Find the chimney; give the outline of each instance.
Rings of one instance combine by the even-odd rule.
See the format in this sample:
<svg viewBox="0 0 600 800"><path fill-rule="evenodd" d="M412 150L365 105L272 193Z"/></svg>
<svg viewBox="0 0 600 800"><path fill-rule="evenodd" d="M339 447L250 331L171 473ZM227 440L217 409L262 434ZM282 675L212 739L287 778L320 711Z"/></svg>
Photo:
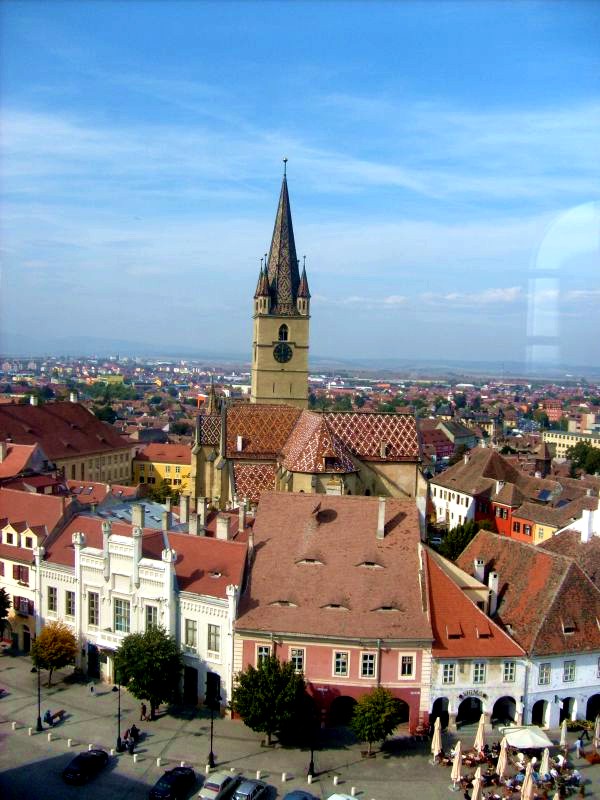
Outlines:
<svg viewBox="0 0 600 800"><path fill-rule="evenodd" d="M0 441L0 463L2 463L5 459L7 455L8 450L7 443L4 441Z"/></svg>
<svg viewBox="0 0 600 800"><path fill-rule="evenodd" d="M386 441L382 440L380 443L380 458L384 459L387 455L387 445Z"/></svg>
<svg viewBox="0 0 600 800"><path fill-rule="evenodd" d="M34 406L38 406L38 397L34 395L30 395L30 405Z"/></svg>
<svg viewBox="0 0 600 800"><path fill-rule="evenodd" d="M69 395L69 401L72 403L77 403L78 401L78 395L76 391L71 391Z"/></svg>
<svg viewBox="0 0 600 800"><path fill-rule="evenodd" d="M469 462L469 455L468 453L464 453L463 460L463 461L466 466Z"/></svg>
<svg viewBox="0 0 600 800"><path fill-rule="evenodd" d="M207 502L205 497L197 497L197 514L200 520L200 524L204 527L206 526L207 518Z"/></svg>
<svg viewBox="0 0 600 800"><path fill-rule="evenodd" d="M133 581L136 588L139 588L140 583L139 572L139 563L142 557L142 543L143 531L141 527L137 525L132 526L133 550Z"/></svg>
<svg viewBox="0 0 600 800"><path fill-rule="evenodd" d="M236 448L237 452L242 452L243 448L243 439L242 435L237 435L236 440Z"/></svg>
<svg viewBox="0 0 600 800"><path fill-rule="evenodd" d="M593 512L588 509L582 509L582 527L580 541L584 544L589 543L593 535Z"/></svg>
<svg viewBox="0 0 600 800"><path fill-rule="evenodd" d="M252 562L254 550L254 536L253 527L251 526L248 530L248 549L247 553L248 563Z"/></svg>
<svg viewBox="0 0 600 800"><path fill-rule="evenodd" d="M132 507L132 525L137 526L143 529L145 526L145 507L141 504L136 503Z"/></svg>
<svg viewBox="0 0 600 800"><path fill-rule="evenodd" d="M179 500L180 523L187 524L189 520L190 500L189 495L181 494Z"/></svg>
<svg viewBox="0 0 600 800"><path fill-rule="evenodd" d="M498 572L492 571L489 575L488 581L489 591L489 616L492 616L496 613L498 601L499 579Z"/></svg>
<svg viewBox="0 0 600 800"><path fill-rule="evenodd" d="M483 559L478 558L474 560L474 576L479 582L484 583L485 581L485 564Z"/></svg>
<svg viewBox="0 0 600 800"><path fill-rule="evenodd" d="M240 502L238 511L239 515L238 520L238 532L242 533L245 529L246 521L246 501L245 499Z"/></svg>
<svg viewBox="0 0 600 800"><path fill-rule="evenodd" d="M385 502L386 502L384 497L379 497L378 512L378 516L376 538L379 539L383 539L385 534Z"/></svg>
<svg viewBox="0 0 600 800"><path fill-rule="evenodd" d="M191 515L189 521L189 526L188 530L190 535L203 536L205 535L205 530L202 524L201 519L199 515Z"/></svg>
<svg viewBox="0 0 600 800"><path fill-rule="evenodd" d="M161 519L161 526L163 531L169 531L172 526L172 519L170 511L167 510L162 512Z"/></svg>
<svg viewBox="0 0 600 800"><path fill-rule="evenodd" d="M106 520L102 522L103 546L103 572L104 580L108 581L110 577L110 564L109 541L111 533L111 522Z"/></svg>
<svg viewBox="0 0 600 800"><path fill-rule="evenodd" d="M165 503L164 503L166 510L170 512L171 510L171 497L166 497L165 499Z"/></svg>
<svg viewBox="0 0 600 800"><path fill-rule="evenodd" d="M505 483L505 482L501 480L497 480L496 483L496 494L499 494L504 487Z"/></svg>
<svg viewBox="0 0 600 800"><path fill-rule="evenodd" d="M222 540L229 540L229 516L221 513L218 513L216 520L216 538Z"/></svg>

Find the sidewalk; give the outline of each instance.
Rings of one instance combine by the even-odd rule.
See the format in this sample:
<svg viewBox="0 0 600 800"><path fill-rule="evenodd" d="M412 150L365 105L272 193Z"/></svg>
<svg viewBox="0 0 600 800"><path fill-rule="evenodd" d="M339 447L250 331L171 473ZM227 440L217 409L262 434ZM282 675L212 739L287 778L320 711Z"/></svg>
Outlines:
<svg viewBox="0 0 600 800"><path fill-rule="evenodd" d="M360 752L363 747L337 731L323 731L321 747L313 754L318 775L312 787L308 787L306 777L311 751L291 748L261 746L261 736L248 729L242 722L219 718L214 721L214 752L218 768L233 769L253 778L259 769L264 780L276 787L279 797L294 788L304 788L325 799L336 790L333 783L334 775L339 777L339 791L350 794L353 786L362 798L380 800L419 795L420 800L440 800L448 797L449 773L429 765L429 743L416 744L407 738L396 739L373 759L363 759ZM37 675L30 672L30 659L22 657L1 656L0 661L0 685L9 691L0 701L0 732L4 735L11 729L10 722L17 721L17 730L9 735L19 737L26 754L33 746L54 752L66 752L68 737L75 740L77 749L87 748L88 743L110 750L116 746L118 695L110 685L97 683L91 693L89 684L69 684L62 681L72 670L55 673L52 689L42 686L42 717L46 709L66 711L65 721L29 739L26 728L35 727L37 715ZM210 718L208 713L161 709L155 722L139 722L139 701L121 689L121 735L134 721L145 735L137 748L137 764L127 752L118 756L118 771L151 786L163 770L184 761L204 775L210 744ZM597 795L600 770L582 759L576 765L593 784L587 784L587 796ZM458 735L444 735L444 746L447 750L458 737L469 747L476 732L463 728ZM50 729L55 741L48 743L46 734ZM155 765L158 757L163 761L160 769ZM557 741L558 732L550 732L550 736ZM282 775L288 773L288 780L283 785Z"/></svg>

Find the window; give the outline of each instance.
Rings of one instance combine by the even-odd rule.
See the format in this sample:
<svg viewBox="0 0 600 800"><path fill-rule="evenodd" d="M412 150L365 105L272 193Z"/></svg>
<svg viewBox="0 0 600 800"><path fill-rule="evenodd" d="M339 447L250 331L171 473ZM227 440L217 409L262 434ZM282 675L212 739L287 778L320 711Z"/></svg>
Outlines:
<svg viewBox="0 0 600 800"><path fill-rule="evenodd" d="M158 610L157 606L151 605L145 605L145 629L147 630L158 627Z"/></svg>
<svg viewBox="0 0 600 800"><path fill-rule="evenodd" d="M551 676L551 664L547 662L539 664L538 673L538 685L549 685Z"/></svg>
<svg viewBox="0 0 600 800"><path fill-rule="evenodd" d="M443 663L442 682L444 684L453 684L455 681L455 663L448 663L444 664Z"/></svg>
<svg viewBox="0 0 600 800"><path fill-rule="evenodd" d="M287 341L289 333L288 326L284 324L282 324L279 329L278 336L279 341Z"/></svg>
<svg viewBox="0 0 600 800"><path fill-rule="evenodd" d="M400 676L405 678L409 677L413 677L414 671L414 655L402 655L400 659Z"/></svg>
<svg viewBox="0 0 600 800"><path fill-rule="evenodd" d="M33 538L31 537L25 537L25 547L29 549L32 549L33 547Z"/></svg>
<svg viewBox="0 0 600 800"><path fill-rule="evenodd" d="M334 668L333 672L335 676L348 676L349 672L349 653L345 651L336 651L334 654Z"/></svg>
<svg viewBox="0 0 600 800"><path fill-rule="evenodd" d="M521 525L519 521L513 521L513 525L512 528L513 532L515 532L520 533Z"/></svg>
<svg viewBox="0 0 600 800"><path fill-rule="evenodd" d="M166 465L165 468L165 472L166 474L170 474L171 470L171 466L170 465Z"/></svg>
<svg viewBox="0 0 600 800"><path fill-rule="evenodd" d="M197 624L196 620L190 619L185 619L185 636L184 643L186 647L196 648L197 644Z"/></svg>
<svg viewBox="0 0 600 800"><path fill-rule="evenodd" d="M270 657L271 653L271 647L268 645L258 645L256 650L257 656L257 666L261 665L262 661Z"/></svg>
<svg viewBox="0 0 600 800"><path fill-rule="evenodd" d="M376 657L376 653L361 653L361 667L360 676L364 678L370 678L375 677Z"/></svg>
<svg viewBox="0 0 600 800"><path fill-rule="evenodd" d="M99 594L95 592L88 592L88 625L93 626L99 626Z"/></svg>
<svg viewBox="0 0 600 800"><path fill-rule="evenodd" d="M176 474L180 474L181 472L181 467L179 466L175 466L175 472Z"/></svg>
<svg viewBox="0 0 600 800"><path fill-rule="evenodd" d="M65 615L71 617L75 615L75 592L71 591L65 591Z"/></svg>
<svg viewBox="0 0 600 800"><path fill-rule="evenodd" d="M57 603L58 605L57 596L57 588L52 586L48 586L47 593L47 604L48 612L57 612Z"/></svg>
<svg viewBox="0 0 600 800"><path fill-rule="evenodd" d="M484 683L486 678L486 664L483 662L475 662L473 665L473 684L479 684Z"/></svg>
<svg viewBox="0 0 600 800"><path fill-rule="evenodd" d="M505 661L503 665L503 682L507 683L511 683L515 681L516 666L516 662L512 661Z"/></svg>
<svg viewBox="0 0 600 800"><path fill-rule="evenodd" d="M220 626L213 624L209 624L207 631L207 648L210 653L216 654L220 654Z"/></svg>
<svg viewBox="0 0 600 800"><path fill-rule="evenodd" d="M29 568L25 566L14 564L13 567L13 579L20 583L29 584Z"/></svg>
<svg viewBox="0 0 600 800"><path fill-rule="evenodd" d="M130 602L119 598L115 598L114 603L114 628L115 632L130 633Z"/></svg>
<svg viewBox="0 0 600 800"><path fill-rule="evenodd" d="M139 464L138 467L139 467L139 471L140 473L144 473L145 471L145 464Z"/></svg>
<svg viewBox="0 0 600 800"><path fill-rule="evenodd" d="M571 682L575 680L576 664L574 660L565 661L563 667L563 682Z"/></svg>
<svg viewBox="0 0 600 800"><path fill-rule="evenodd" d="M531 525L524 524L523 533L526 535L530 536L531 534Z"/></svg>
<svg viewBox="0 0 600 800"><path fill-rule="evenodd" d="M290 648L290 660L294 668L295 672L303 672L304 668L305 650L302 648Z"/></svg>

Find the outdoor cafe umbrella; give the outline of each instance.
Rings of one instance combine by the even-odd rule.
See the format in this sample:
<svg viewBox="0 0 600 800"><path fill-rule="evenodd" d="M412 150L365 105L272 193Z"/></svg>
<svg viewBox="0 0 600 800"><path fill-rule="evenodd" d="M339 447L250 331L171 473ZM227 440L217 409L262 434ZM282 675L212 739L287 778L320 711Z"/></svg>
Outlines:
<svg viewBox="0 0 600 800"><path fill-rule="evenodd" d="M561 728L560 743L560 747L567 747L567 719L565 718L562 723Z"/></svg>
<svg viewBox="0 0 600 800"><path fill-rule="evenodd" d="M507 742L506 737L503 737L500 744L500 751L497 763L496 770L497 775L500 779L503 777L506 770L508 758L507 747Z"/></svg>
<svg viewBox="0 0 600 800"><path fill-rule="evenodd" d="M481 771L481 767L478 767L475 773L475 776L472 785L472 789L471 800L482 800L483 796L482 785Z"/></svg>
<svg viewBox="0 0 600 800"><path fill-rule="evenodd" d="M539 770L539 773L542 778L549 773L550 769L549 764L549 751L546 747L543 752L541 763Z"/></svg>
<svg viewBox="0 0 600 800"><path fill-rule="evenodd" d="M461 778L462 756L461 751L461 744L460 740L456 743L454 757L452 765L451 775L451 779L453 784L453 788L456 788L457 784L460 782Z"/></svg>
<svg viewBox="0 0 600 800"><path fill-rule="evenodd" d="M442 752L442 744L441 721L440 717L437 717L435 721L431 745L431 751L433 756L434 762L438 755Z"/></svg>
<svg viewBox="0 0 600 800"><path fill-rule="evenodd" d="M485 716L482 712L478 726L478 727L474 742L474 748L476 752L482 752L484 745L484 734Z"/></svg>
<svg viewBox="0 0 600 800"><path fill-rule="evenodd" d="M533 773L533 765L531 760L527 765L524 779L521 790L521 800L533 800L534 788Z"/></svg>

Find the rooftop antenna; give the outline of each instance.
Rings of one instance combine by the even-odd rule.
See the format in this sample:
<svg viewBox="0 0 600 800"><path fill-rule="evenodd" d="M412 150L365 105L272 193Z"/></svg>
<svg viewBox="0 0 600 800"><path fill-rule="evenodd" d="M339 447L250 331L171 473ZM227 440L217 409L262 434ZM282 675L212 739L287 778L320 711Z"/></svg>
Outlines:
<svg viewBox="0 0 600 800"><path fill-rule="evenodd" d="M287 164L288 158L286 157L283 158L284 170L284 179L286 176Z"/></svg>

